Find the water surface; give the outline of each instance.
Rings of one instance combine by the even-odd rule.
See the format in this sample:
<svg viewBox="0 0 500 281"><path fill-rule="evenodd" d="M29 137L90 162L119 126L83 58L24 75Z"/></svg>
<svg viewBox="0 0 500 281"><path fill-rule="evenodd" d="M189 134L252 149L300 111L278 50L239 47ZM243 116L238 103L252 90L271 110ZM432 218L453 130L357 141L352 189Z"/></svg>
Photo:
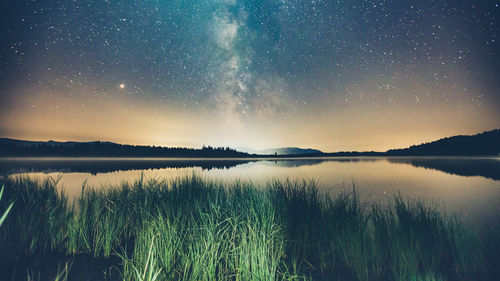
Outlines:
<svg viewBox="0 0 500 281"><path fill-rule="evenodd" d="M241 159L186 159L132 158L6 158L0 159L0 173L14 176L25 175L41 179L49 177L56 178L63 175L58 185L69 197L74 198L80 194L82 183L100 188L104 188L124 182L135 182L143 174L146 179L170 179L180 176L196 174L210 179L230 182L237 179L251 182L257 185L264 185L269 179L299 179L314 180L321 190L334 194L343 190L352 190L354 185L363 201L389 202L397 193L409 198L420 198L443 205L451 212L458 213L467 218L486 221L493 216L500 214L500 157L347 157L337 158Z"/></svg>

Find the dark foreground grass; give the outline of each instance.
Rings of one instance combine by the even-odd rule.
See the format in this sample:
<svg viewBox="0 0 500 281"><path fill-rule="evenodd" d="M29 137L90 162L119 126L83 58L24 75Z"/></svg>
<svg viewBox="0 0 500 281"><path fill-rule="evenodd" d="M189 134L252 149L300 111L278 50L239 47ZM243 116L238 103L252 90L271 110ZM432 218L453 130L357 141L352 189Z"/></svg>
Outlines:
<svg viewBox="0 0 500 281"><path fill-rule="evenodd" d="M406 201L397 196L391 206L361 204L355 191L332 197L319 192L312 181L270 181L266 187L257 188L248 183L238 182L226 185L191 176L168 181L142 179L131 185L126 184L99 190L83 187L81 196L75 205L69 204L67 198L56 190L57 181L51 180L40 182L25 177L0 179L0 184L5 186L4 195L0 203L0 210L5 210L12 201L14 205L0 230L0 280L268 280L386 280L391 281L430 280L498 280L500 263L500 229L494 226L482 234L461 223L458 219L448 216L439 208L421 201Z"/></svg>

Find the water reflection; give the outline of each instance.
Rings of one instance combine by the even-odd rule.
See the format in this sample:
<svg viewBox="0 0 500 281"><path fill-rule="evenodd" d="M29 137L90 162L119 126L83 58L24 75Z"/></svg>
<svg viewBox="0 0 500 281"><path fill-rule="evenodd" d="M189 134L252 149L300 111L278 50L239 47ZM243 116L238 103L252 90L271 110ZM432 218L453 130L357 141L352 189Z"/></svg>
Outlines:
<svg viewBox="0 0 500 281"><path fill-rule="evenodd" d="M7 158L0 161L0 173L4 174L25 173L54 173L58 172L65 173L88 173L92 175L96 175L100 173L107 173L119 171L144 170L172 168L193 168L198 167L203 170L220 169L228 169L236 166L242 164L258 160L236 159L169 159L147 158L16 158Z"/></svg>
<svg viewBox="0 0 500 281"><path fill-rule="evenodd" d="M257 162L262 165L277 167L296 167L320 165L325 162L355 163L362 162L387 161L396 164L408 164L413 166L441 171L449 174L463 176L479 176L495 180L500 180L500 158L495 157L382 157L344 157L340 158L300 158L278 159L208 159L130 158L6 158L0 159L0 174L33 173L88 173L92 175L121 171L146 170L172 168L178 169L187 168L199 168L203 170L222 169L229 169L240 165Z"/></svg>
<svg viewBox="0 0 500 281"><path fill-rule="evenodd" d="M420 167L442 171L450 174L464 176L479 176L496 180L500 180L500 158L482 158L466 157L458 158L454 157L440 158L430 158L422 157L420 158L387 158L392 163L400 163L409 164L415 167Z"/></svg>
<svg viewBox="0 0 500 281"><path fill-rule="evenodd" d="M249 181L258 186L264 185L271 179L299 179L314 180L322 191L334 194L343 190L351 190L354 183L362 201L391 202L394 195L399 194L411 198L422 198L433 202L444 203L447 209L459 212L475 220L487 221L489 217L500 213L500 158L474 158L386 157L344 157L346 158L252 159L142 159L90 158L56 159L46 158L0 159L0 173L16 175L24 174L34 178L43 179L49 177L56 178L60 172L64 174L58 186L70 198L77 198L81 193L81 188L83 181L96 188L106 188L119 185L124 182L131 183L142 177L167 180L196 174L204 178L227 182L235 180Z"/></svg>

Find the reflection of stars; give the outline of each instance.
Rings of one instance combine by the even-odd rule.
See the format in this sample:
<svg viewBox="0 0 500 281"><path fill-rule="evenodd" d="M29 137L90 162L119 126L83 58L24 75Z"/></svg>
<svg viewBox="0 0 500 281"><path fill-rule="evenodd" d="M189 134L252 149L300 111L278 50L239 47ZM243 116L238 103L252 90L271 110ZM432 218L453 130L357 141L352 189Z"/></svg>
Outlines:
<svg viewBox="0 0 500 281"><path fill-rule="evenodd" d="M126 88L125 87L125 85L126 84L123 83L119 84L119 88L122 89Z"/></svg>

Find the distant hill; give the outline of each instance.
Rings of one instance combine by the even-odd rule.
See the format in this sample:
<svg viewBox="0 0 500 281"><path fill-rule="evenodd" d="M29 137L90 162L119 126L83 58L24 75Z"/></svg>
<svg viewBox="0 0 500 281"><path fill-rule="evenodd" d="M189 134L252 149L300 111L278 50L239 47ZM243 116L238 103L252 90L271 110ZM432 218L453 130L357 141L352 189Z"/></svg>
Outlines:
<svg viewBox="0 0 500 281"><path fill-rule="evenodd" d="M237 150L248 153L252 154L267 155L289 155L310 154L322 154L323 152L319 150L315 149L308 148L304 149L304 148L293 147L277 148L261 150L254 150L250 148L242 147L238 147Z"/></svg>
<svg viewBox="0 0 500 281"><path fill-rule="evenodd" d="M392 149L385 152L365 151L366 152L348 151L325 153L317 149L290 147L270 149L258 151L247 148L241 148L237 150L227 147L217 147L205 146L200 149L177 147L144 146L138 145L124 145L111 142L102 142L98 141L88 142L27 141L4 138L0 138L0 157L15 157L19 156L30 157L149 157L209 158L245 158L254 157L273 158L296 157L340 157L363 156L451 156L500 155L500 129L493 130L470 136L463 135L444 138L439 140L402 149Z"/></svg>
<svg viewBox="0 0 500 281"><path fill-rule="evenodd" d="M247 153L237 151L228 147L217 147L205 146L200 149L177 147L144 146L138 145L125 145L109 142L102 142L98 141L88 142L64 142L50 141L46 142L40 141L29 141L4 138L0 138L0 156L5 157L14 157L18 156L31 157L42 157L46 156L65 157L173 157L196 158L224 158L249 157Z"/></svg>
<svg viewBox="0 0 500 281"><path fill-rule="evenodd" d="M0 138L0 145L13 145L21 147L27 147L43 145L53 146L72 147L76 145L87 144L87 145L100 144L111 144L120 145L115 143L109 142L101 142L99 141L83 142L70 141L64 142L50 140L48 141L33 141L21 140L6 138Z"/></svg>
<svg viewBox="0 0 500 281"><path fill-rule="evenodd" d="M394 149L386 151L385 155L392 156L450 156L495 155L500 155L500 129L496 129L473 135L461 135L449 137L426 143L412 146L408 148L400 149Z"/></svg>

